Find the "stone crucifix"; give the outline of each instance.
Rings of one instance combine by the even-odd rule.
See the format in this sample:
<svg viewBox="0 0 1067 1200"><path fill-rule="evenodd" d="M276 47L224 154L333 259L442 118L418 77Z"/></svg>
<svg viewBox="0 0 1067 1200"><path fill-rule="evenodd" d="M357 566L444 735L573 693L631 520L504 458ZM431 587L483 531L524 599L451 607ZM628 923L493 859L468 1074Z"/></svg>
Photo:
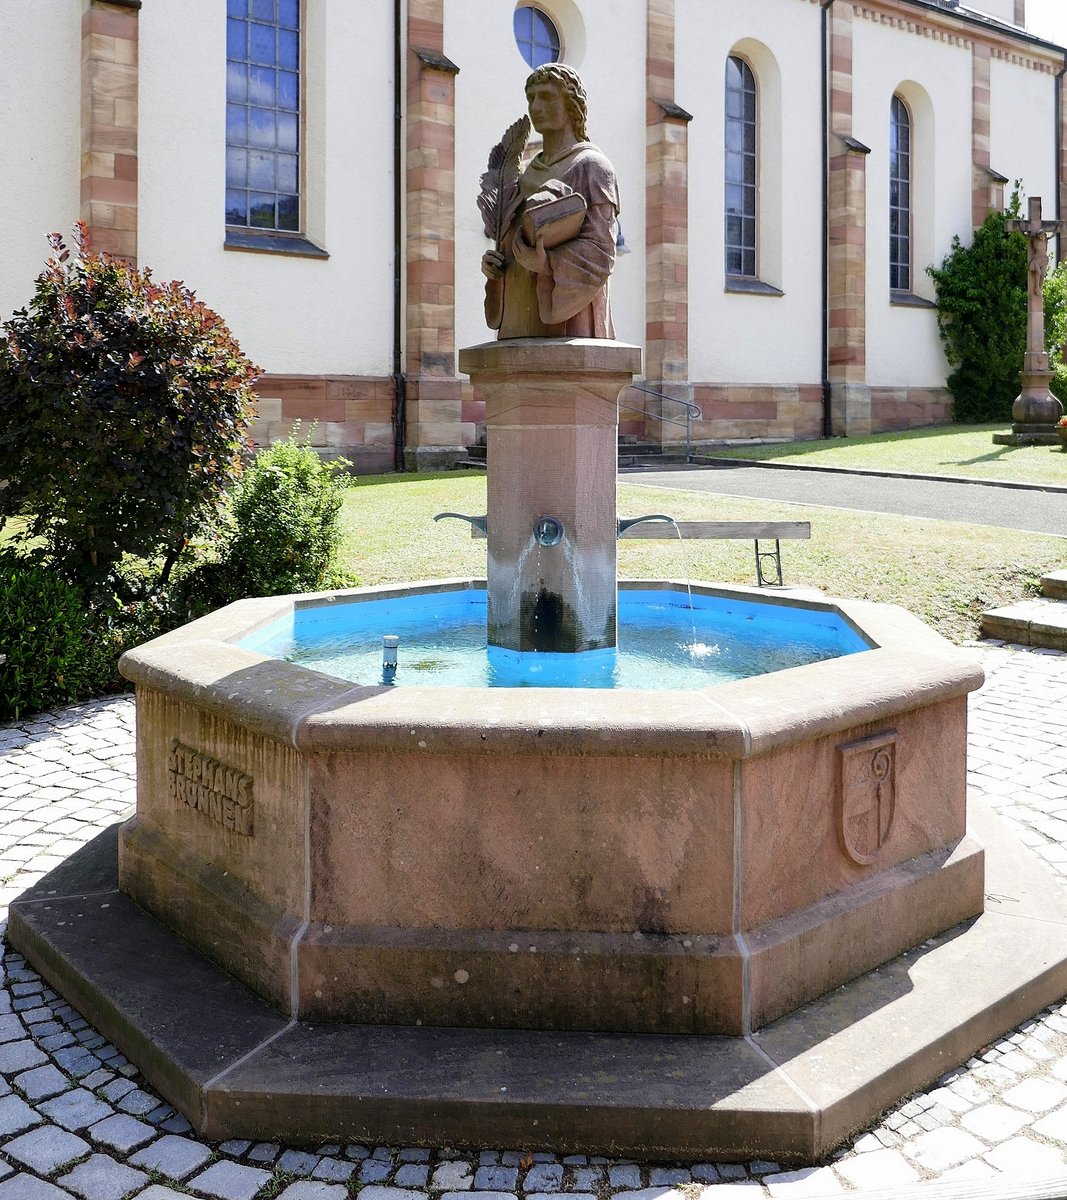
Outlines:
<svg viewBox="0 0 1067 1200"><path fill-rule="evenodd" d="M1013 219L1006 222L1007 231L1024 233L1028 239L1028 287L1027 346L1021 378L1021 391L1012 407L1013 433L1022 440L1035 441L1037 435L1052 435L1048 440L1057 441L1052 428L1063 412L1061 404L1048 390L1052 375L1045 346L1043 287L1049 263L1048 237L1067 232L1067 221L1042 220L1042 199L1033 195L1029 200L1028 219Z"/></svg>

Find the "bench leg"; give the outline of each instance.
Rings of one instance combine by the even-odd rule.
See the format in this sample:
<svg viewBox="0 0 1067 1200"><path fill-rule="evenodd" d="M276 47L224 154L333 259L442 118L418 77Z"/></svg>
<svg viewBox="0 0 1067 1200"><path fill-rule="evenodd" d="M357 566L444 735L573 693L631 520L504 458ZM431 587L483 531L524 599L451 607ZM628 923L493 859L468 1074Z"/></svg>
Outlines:
<svg viewBox="0 0 1067 1200"><path fill-rule="evenodd" d="M754 543L757 580L758 586L762 587L771 586L782 586L784 581L782 570L779 538L774 540L774 549L761 551L759 539L755 539ZM773 574L769 570L773 565Z"/></svg>

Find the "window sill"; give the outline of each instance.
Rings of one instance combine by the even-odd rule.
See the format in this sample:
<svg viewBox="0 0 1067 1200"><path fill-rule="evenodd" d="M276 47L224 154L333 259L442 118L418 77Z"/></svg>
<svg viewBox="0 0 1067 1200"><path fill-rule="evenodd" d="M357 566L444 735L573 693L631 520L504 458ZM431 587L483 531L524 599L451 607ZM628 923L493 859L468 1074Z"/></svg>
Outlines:
<svg viewBox="0 0 1067 1200"><path fill-rule="evenodd" d="M890 291L890 302L892 306L908 307L924 309L936 309L936 303L911 292L899 291Z"/></svg>
<svg viewBox="0 0 1067 1200"><path fill-rule="evenodd" d="M732 276L726 276L724 291L728 293L747 294L780 297L784 296L784 292L780 289L755 278Z"/></svg>
<svg viewBox="0 0 1067 1200"><path fill-rule="evenodd" d="M227 228L225 234L224 249L231 250L258 253L280 254L289 256L322 259L330 258L328 252L303 237L296 235L275 233L267 231L257 232Z"/></svg>

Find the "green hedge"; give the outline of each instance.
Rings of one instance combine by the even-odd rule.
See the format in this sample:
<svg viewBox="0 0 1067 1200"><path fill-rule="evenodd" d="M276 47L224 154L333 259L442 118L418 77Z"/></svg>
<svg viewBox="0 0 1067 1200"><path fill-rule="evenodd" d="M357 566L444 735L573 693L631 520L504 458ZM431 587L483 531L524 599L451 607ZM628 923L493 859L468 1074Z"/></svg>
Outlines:
<svg viewBox="0 0 1067 1200"><path fill-rule="evenodd" d="M928 268L936 288L939 330L948 363L954 368L946 381L953 398L953 418L959 422L1010 421L1012 405L1019 394L1027 331L1028 241L1022 233L1007 231L1006 221L1021 216L1021 191L1018 182L1006 212L991 212L967 246L956 236L940 268ZM1060 355L1067 338L1067 273L1062 265L1046 277L1044 293L1046 347L1054 374L1050 389L1062 400L1067 399L1067 372Z"/></svg>
<svg viewBox="0 0 1067 1200"><path fill-rule="evenodd" d="M259 451L233 492L228 529L215 551L216 558L191 572L184 583L187 605L197 613L244 597L316 591L349 582L338 570L336 563L341 531L337 520L349 480L347 460L323 461L310 443L310 435L301 441L296 430L288 438Z"/></svg>
<svg viewBox="0 0 1067 1200"><path fill-rule="evenodd" d="M974 235L972 243L966 247L957 235L940 268L929 268L937 293L939 330L948 362L954 368L946 381L953 398L953 416L956 421L985 422L1011 419L1011 407L1019 392L1026 338L1027 240L1023 235L1006 231L1007 212L992 212ZM1018 213L1018 194L1009 213Z"/></svg>
<svg viewBox="0 0 1067 1200"><path fill-rule="evenodd" d="M93 696L105 690L112 678L114 655L110 636L89 613L81 590L64 579L52 566L20 557L9 550L0 552L0 653L7 657L0 667L0 721L10 721L32 713Z"/></svg>

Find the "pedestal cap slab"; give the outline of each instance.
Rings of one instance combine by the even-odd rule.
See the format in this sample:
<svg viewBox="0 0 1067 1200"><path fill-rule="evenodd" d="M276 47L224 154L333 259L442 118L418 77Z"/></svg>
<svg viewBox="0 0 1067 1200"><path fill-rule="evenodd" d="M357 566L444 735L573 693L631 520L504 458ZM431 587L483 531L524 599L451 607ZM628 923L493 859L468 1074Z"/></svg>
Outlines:
<svg viewBox="0 0 1067 1200"><path fill-rule="evenodd" d="M539 372L554 374L571 374L585 372L620 372L632 374L640 373L642 356L640 347L612 340L584 338L518 338L493 341L461 349L459 353L459 367L462 372L492 374L506 372Z"/></svg>

